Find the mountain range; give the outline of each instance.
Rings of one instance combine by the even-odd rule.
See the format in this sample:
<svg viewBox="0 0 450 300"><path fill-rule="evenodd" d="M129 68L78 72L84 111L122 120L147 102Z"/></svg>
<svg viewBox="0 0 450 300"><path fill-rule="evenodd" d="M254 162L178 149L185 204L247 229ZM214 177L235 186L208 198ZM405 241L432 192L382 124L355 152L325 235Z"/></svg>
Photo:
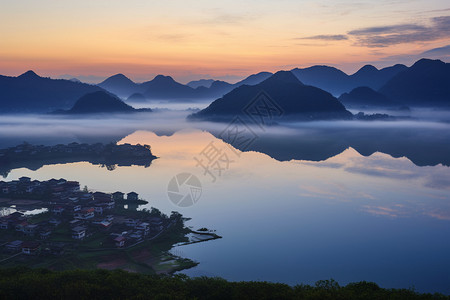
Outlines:
<svg viewBox="0 0 450 300"><path fill-rule="evenodd" d="M67 109L73 106L76 100L85 94L97 91L104 91L101 87L67 80L57 79L53 79L41 77L32 71L29 71L17 77L0 76L0 113L11 113L48 112L57 109Z"/></svg>
<svg viewBox="0 0 450 300"><path fill-rule="evenodd" d="M299 80L306 84L318 87L327 91L337 96L361 86L365 86L375 90L379 89L393 77L399 73L406 70L406 66L399 64L385 68L379 70L371 65L365 65L355 73L351 75L348 75L342 71L336 68L327 66L314 66L302 69L297 68L292 70L293 74L296 75Z"/></svg>
<svg viewBox="0 0 450 300"><path fill-rule="evenodd" d="M83 83L72 80L54 79L41 77L31 70L17 77L0 76L0 113L43 113L61 109L66 110L71 108L79 98L86 94L98 91L107 91L133 103L155 100L182 102L217 99L242 87L258 85L272 76L271 72L263 72L252 75L241 81L233 84L222 81L200 81L185 85L177 82L170 76L157 75L153 80L137 84L122 74L115 75L105 80L97 86ZM305 86L314 86L335 95L342 92L341 100L344 104L363 107L380 106L392 107L393 103L404 106L450 107L450 64L437 60L421 59L410 67L397 65L379 70L372 66L363 66L356 74L348 75L334 67L320 66L315 66L303 69L295 68L290 72Z"/></svg>
<svg viewBox="0 0 450 300"><path fill-rule="evenodd" d="M443 106L450 107L450 63L446 63L438 60L421 59L409 68L404 71L397 74L386 83L383 87L379 89L380 93L394 100L407 105L416 106L434 106L441 107Z"/></svg>
<svg viewBox="0 0 450 300"><path fill-rule="evenodd" d="M247 119L250 118L254 121L273 122L290 119L301 120L332 119L348 119L352 118L352 114L334 97L329 93L316 87L305 85L301 82L289 71L279 71L267 79L256 85L243 85L237 88L211 103L208 107L196 113L190 115L189 119L194 120L223 121L228 121L233 119L237 116Z"/></svg>
<svg viewBox="0 0 450 300"><path fill-rule="evenodd" d="M270 72L259 72L261 73L251 75L243 80L233 84L224 81L216 80L202 80L190 82L186 85L177 82L170 76L158 75L152 80L137 84L123 74L117 74L110 77L98 84L98 86L125 99L129 98L133 94L142 94L146 99L151 100L180 101L192 101L205 99L213 99L219 97L244 84L251 85L259 83L272 75Z"/></svg>

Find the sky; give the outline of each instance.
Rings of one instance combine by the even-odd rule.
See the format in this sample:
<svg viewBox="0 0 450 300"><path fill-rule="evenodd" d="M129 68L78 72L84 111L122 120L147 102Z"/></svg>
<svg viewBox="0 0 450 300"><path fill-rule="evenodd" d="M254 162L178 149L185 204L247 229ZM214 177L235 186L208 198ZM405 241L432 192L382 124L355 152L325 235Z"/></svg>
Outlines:
<svg viewBox="0 0 450 300"><path fill-rule="evenodd" d="M272 0L232 0L224 1L202 0L167 0L163 1L143 0L80 0L76 1L58 0L21 0L9 1L1 0L0 7L0 74L16 76L31 69L40 75L56 78L66 78L77 77L83 81L96 83L111 75L122 73L137 82L149 81L158 74L170 75L182 83L201 78L213 78L232 82L257 72L283 70L320 64L335 66L351 74L366 64L372 64L379 68L398 63L410 64L422 57L437 58L450 62L450 3L446 0L362 0L356 1Z"/></svg>

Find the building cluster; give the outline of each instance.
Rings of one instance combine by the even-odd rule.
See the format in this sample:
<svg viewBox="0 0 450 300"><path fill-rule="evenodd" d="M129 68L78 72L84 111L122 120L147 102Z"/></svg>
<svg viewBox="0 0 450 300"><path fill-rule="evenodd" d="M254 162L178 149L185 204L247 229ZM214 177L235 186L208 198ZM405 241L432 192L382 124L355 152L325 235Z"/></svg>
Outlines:
<svg viewBox="0 0 450 300"><path fill-rule="evenodd" d="M40 205L48 210L38 222L33 222L33 217L17 212L4 216L0 218L0 235L9 237L8 241L3 241L5 252L21 252L25 254L32 255L40 252L45 244L55 244L49 241L70 240L77 243L97 233L108 237L107 242L104 246L121 247L138 243L151 235L156 235L162 232L169 222L163 215L147 215L143 218L129 218L131 214L114 208L139 200L138 194L134 192L126 194L120 192L110 193L81 191L79 182L62 179L53 179L42 182L26 177L22 177L18 180L7 182L0 181L0 198L15 198L39 200ZM52 247L51 252L59 252Z"/></svg>

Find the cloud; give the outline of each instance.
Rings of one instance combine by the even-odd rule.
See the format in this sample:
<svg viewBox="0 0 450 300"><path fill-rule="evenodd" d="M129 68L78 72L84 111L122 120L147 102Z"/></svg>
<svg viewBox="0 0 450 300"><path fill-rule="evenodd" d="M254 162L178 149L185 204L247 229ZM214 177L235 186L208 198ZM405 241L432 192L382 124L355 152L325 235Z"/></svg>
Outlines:
<svg viewBox="0 0 450 300"><path fill-rule="evenodd" d="M410 31L419 31L426 30L426 27L417 25L407 24L403 24L401 25L386 26L376 27L370 27L361 29L353 30L347 33L350 35L363 36L374 34L383 34L396 33Z"/></svg>
<svg viewBox="0 0 450 300"><path fill-rule="evenodd" d="M377 48L386 47L399 44L436 41L441 39L450 38L450 16L439 16L431 19L428 26L413 24L397 24L386 26L378 26L356 29L352 30L345 34L327 35L329 34L311 36L307 37L295 38L297 40L310 40L331 41L354 40L355 45L373 48ZM436 51L446 51L446 55L448 55L449 49L443 46L443 49L437 48Z"/></svg>
<svg viewBox="0 0 450 300"><path fill-rule="evenodd" d="M424 26L413 24L401 24L389 26L371 27L353 30L347 33L350 36L356 39L356 44L361 46L372 47L387 47L393 45L408 43L423 42L433 41L450 37L450 16L443 16L439 17L431 18L431 26Z"/></svg>
<svg viewBox="0 0 450 300"><path fill-rule="evenodd" d="M433 57L438 56L442 56L447 57L445 56L450 56L450 45L446 45L446 46L435 48L422 52L420 56Z"/></svg>
<svg viewBox="0 0 450 300"><path fill-rule="evenodd" d="M349 38L345 35L316 35L314 36L313 36L297 38L296 39L304 40L305 39L310 40L314 40L333 41L337 41L346 40Z"/></svg>

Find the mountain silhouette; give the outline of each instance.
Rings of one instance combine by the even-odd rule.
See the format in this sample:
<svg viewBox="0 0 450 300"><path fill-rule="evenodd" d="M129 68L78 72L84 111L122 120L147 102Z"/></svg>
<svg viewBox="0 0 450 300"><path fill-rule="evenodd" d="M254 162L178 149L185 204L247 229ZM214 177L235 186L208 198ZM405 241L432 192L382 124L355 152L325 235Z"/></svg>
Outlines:
<svg viewBox="0 0 450 300"><path fill-rule="evenodd" d="M402 71L406 70L408 68L404 65L398 64L393 66L384 68L379 70L371 65L365 65L355 73L349 76L350 84L352 88L365 86L370 88L374 90L378 90L391 78Z"/></svg>
<svg viewBox="0 0 450 300"><path fill-rule="evenodd" d="M194 119L216 121L224 121L232 119L236 116L240 116L244 117L252 115L255 109L262 109L266 115L269 114L282 119L299 119L304 120L327 119L347 119L353 117L338 100L329 93L318 88L305 85L298 80L290 71L280 71L260 83L252 86L247 85L243 85L235 89L212 103L206 108L189 116L189 119Z"/></svg>
<svg viewBox="0 0 450 300"><path fill-rule="evenodd" d="M116 96L104 91L100 91L91 93L85 95L80 98L71 109L63 112L60 111L59 113L72 114L80 114L103 113L125 113L136 112L137 110L125 103Z"/></svg>
<svg viewBox="0 0 450 300"><path fill-rule="evenodd" d="M388 81L379 91L381 93L394 100L402 103L406 105L417 106L450 106L450 64L439 60L421 59L409 68L399 73Z"/></svg>
<svg viewBox="0 0 450 300"><path fill-rule="evenodd" d="M344 93L338 98L341 103L346 107L356 107L360 108L364 107L383 108L388 107L400 106L399 104L391 100L386 96L368 87L359 87L354 89L349 93Z"/></svg>
<svg viewBox="0 0 450 300"><path fill-rule="evenodd" d="M203 79L196 81L192 81L186 85L176 82L171 76L158 75L153 80L141 83L136 83L131 80L121 73L110 77L98 85L106 90L119 96L125 99L136 93L143 94L147 100L180 101L194 101L204 99L212 99L223 96L225 94L242 85L255 85L270 77L273 73L265 72L261 72L256 74L251 75L243 80L234 84L229 83L224 81L208 79Z"/></svg>
<svg viewBox="0 0 450 300"><path fill-rule="evenodd" d="M379 70L371 65L364 66L355 73L351 75L348 75L342 71L336 68L328 66L314 66L302 69L298 68L292 70L293 74L301 81L306 84L318 87L335 95L341 95L342 93L349 92L355 88L361 86L366 86L371 88L377 90L390 79L397 74L407 68L405 65L397 65Z"/></svg>
<svg viewBox="0 0 450 300"><path fill-rule="evenodd" d="M251 75L246 78L245 79L234 84L234 87L238 87L242 85L254 85L258 84L267 79L271 76L273 75L273 73L267 72L259 72L259 73Z"/></svg>
<svg viewBox="0 0 450 300"><path fill-rule="evenodd" d="M180 99L184 99L188 98L191 99L196 97L194 89L190 87L177 82L171 77L162 75L157 75L153 80L140 84L145 92L143 94L149 99L173 99L171 100Z"/></svg>
<svg viewBox="0 0 450 300"><path fill-rule="evenodd" d="M145 102L147 100L144 95L143 95L140 93L135 93L133 94L127 98L127 101L130 102Z"/></svg>
<svg viewBox="0 0 450 300"><path fill-rule="evenodd" d="M199 80L191 81L186 85L188 86L195 89L199 87L201 87L210 88L210 87L213 83L216 80L212 79L201 79Z"/></svg>
<svg viewBox="0 0 450 300"><path fill-rule="evenodd" d="M108 78L102 82L97 85L104 89L121 97L126 98L139 90L139 86L126 76L122 74L117 74Z"/></svg>
<svg viewBox="0 0 450 300"><path fill-rule="evenodd" d="M0 113L44 113L52 111L56 109L69 109L75 102L75 101L85 94L97 91L103 91L103 89L97 86L61 79L53 79L41 77L32 71L28 71L18 77L0 76Z"/></svg>

